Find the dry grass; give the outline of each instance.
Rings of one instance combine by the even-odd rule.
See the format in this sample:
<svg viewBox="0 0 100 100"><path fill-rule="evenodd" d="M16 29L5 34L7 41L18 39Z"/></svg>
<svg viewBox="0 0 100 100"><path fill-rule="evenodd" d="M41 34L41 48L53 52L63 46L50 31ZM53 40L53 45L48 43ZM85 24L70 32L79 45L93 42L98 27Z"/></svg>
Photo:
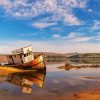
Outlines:
<svg viewBox="0 0 100 100"><path fill-rule="evenodd" d="M11 67L0 67L0 75L3 76L1 75L6 75L17 72L23 72L23 70L18 69Z"/></svg>
<svg viewBox="0 0 100 100"><path fill-rule="evenodd" d="M0 68L0 76L6 75L18 72L33 72L37 70L28 70L20 69L12 67L8 67L5 66L1 67Z"/></svg>

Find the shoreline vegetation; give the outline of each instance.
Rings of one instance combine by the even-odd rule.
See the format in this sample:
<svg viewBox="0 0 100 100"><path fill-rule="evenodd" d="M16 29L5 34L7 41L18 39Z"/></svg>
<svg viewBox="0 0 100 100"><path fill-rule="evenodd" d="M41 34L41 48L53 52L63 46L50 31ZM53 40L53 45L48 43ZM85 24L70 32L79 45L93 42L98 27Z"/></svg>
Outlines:
<svg viewBox="0 0 100 100"><path fill-rule="evenodd" d="M3 66L0 66L0 75L8 75L9 74L18 72L22 72L22 70L16 68Z"/></svg>
<svg viewBox="0 0 100 100"><path fill-rule="evenodd" d="M77 68L75 69L88 68L100 68L100 64L98 65L93 65L95 64L89 65L77 65L65 64L65 66L61 66L56 68L68 70L74 69Z"/></svg>
<svg viewBox="0 0 100 100"><path fill-rule="evenodd" d="M0 67L0 76L5 75L6 75L19 72L21 73L26 72L33 71L37 71L35 70L24 70L11 67L1 66Z"/></svg>

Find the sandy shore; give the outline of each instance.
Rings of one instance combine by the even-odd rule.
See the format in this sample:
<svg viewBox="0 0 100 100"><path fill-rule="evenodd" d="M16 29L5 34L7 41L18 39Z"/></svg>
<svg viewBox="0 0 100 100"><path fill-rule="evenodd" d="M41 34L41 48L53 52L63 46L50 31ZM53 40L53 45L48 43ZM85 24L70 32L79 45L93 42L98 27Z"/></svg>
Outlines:
<svg viewBox="0 0 100 100"><path fill-rule="evenodd" d="M84 91L77 93L74 94L65 98L65 100L100 100L100 89L96 89L94 90L88 91Z"/></svg>
<svg viewBox="0 0 100 100"><path fill-rule="evenodd" d="M27 99L32 100L100 100L100 88L98 89L90 90L86 90L72 94L69 95L65 93L66 94L59 94L55 93L57 94L50 93L46 91L37 90L32 92L32 95L30 94L31 95L27 94L29 95L23 94L18 94L20 93L16 94L17 92L14 94L11 92L9 92L9 90L2 93L0 93L0 100L29 100Z"/></svg>
<svg viewBox="0 0 100 100"><path fill-rule="evenodd" d="M6 75L18 72L26 72L37 71L35 70L23 70L11 67L0 67L0 76Z"/></svg>
<svg viewBox="0 0 100 100"><path fill-rule="evenodd" d="M0 75L5 75L10 74L16 72L21 72L23 71L15 68L9 67L0 67Z"/></svg>
<svg viewBox="0 0 100 100"><path fill-rule="evenodd" d="M100 100L100 89L94 89L96 90L87 91L79 92L69 96L65 94L66 95L60 95L50 94L46 93L45 95L45 92L37 92L39 93L38 95L36 91L35 93L34 91L33 95L19 95L21 96L13 95L2 95L1 93L0 97L1 99L0 100L29 100L27 99L31 100L35 100L33 99L38 100Z"/></svg>

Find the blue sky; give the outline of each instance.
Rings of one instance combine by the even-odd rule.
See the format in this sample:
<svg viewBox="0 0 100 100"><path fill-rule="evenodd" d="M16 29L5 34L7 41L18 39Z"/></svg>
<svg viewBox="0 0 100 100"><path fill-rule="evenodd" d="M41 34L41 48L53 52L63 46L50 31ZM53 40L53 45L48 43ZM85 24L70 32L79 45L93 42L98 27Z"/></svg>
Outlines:
<svg viewBox="0 0 100 100"><path fill-rule="evenodd" d="M100 52L100 0L0 0L0 49L1 47L0 53L5 53L13 49L15 49L19 47L28 45L32 45L34 49L34 51L38 51L59 52L63 53L70 52Z"/></svg>

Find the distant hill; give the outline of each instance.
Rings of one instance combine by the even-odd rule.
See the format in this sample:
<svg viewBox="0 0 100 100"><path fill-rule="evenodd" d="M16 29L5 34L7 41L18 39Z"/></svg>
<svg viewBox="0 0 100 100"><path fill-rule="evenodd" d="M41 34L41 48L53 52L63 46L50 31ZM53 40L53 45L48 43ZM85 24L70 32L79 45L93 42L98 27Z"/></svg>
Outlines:
<svg viewBox="0 0 100 100"><path fill-rule="evenodd" d="M100 58L100 53L78 53L80 54L76 54L69 57L70 58L95 58L93 57L97 58Z"/></svg>

